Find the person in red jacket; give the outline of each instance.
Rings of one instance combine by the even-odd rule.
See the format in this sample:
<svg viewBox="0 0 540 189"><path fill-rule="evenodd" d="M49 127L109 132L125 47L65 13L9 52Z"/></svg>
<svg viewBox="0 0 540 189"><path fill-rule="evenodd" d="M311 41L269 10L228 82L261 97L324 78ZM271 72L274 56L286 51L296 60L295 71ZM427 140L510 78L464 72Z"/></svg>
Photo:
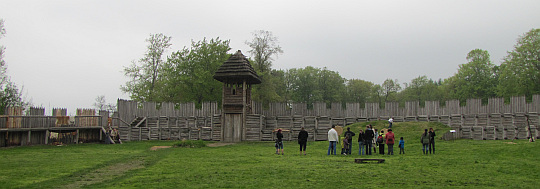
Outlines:
<svg viewBox="0 0 540 189"><path fill-rule="evenodd" d="M388 147L388 155L393 155L393 148L395 139L394 134L392 131L392 129L388 129L388 133L386 135L386 143Z"/></svg>

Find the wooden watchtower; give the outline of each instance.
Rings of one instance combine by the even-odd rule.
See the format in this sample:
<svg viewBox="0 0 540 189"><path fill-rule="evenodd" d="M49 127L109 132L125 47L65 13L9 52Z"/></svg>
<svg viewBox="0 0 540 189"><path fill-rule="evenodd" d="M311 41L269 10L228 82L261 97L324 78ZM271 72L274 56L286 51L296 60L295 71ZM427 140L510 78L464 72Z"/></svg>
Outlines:
<svg viewBox="0 0 540 189"><path fill-rule="evenodd" d="M251 65L248 59L239 50L234 54L215 72L214 79L215 79L223 83L222 104L222 122L221 141L226 142L239 142L246 139L246 115L252 113L251 100L251 85L261 83L260 79Z"/></svg>

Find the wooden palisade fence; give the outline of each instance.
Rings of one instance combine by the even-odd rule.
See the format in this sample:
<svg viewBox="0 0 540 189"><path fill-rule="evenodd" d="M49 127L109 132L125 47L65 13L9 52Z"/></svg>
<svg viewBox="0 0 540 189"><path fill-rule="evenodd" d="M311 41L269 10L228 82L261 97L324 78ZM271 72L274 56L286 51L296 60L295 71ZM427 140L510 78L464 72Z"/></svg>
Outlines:
<svg viewBox="0 0 540 189"><path fill-rule="evenodd" d="M101 111L96 116L96 111L92 109L77 109L77 116L67 116L67 109L61 109L55 108L52 112L52 116L46 116L44 108L31 107L23 116L23 109L19 107L7 108L7 115L0 115L0 147L25 145L44 144L54 143L63 144L76 143L99 142L104 140L103 132L109 117L108 111Z"/></svg>
<svg viewBox="0 0 540 189"><path fill-rule="evenodd" d="M425 102L425 106L421 107L419 102L406 102L404 107L400 107L398 103L394 102L385 103L385 108L380 108L379 103L366 103L363 107L358 103L347 103L344 108L341 103L332 103L329 109L325 103L314 103L312 109L308 109L306 103L271 103L268 109L264 109L260 103L253 102L253 114L248 115L243 133L248 141L266 141L273 140L273 129L281 128L292 131L285 134L285 139L294 140L301 127L305 127L312 140L326 140L328 129L333 125L348 125L353 123L377 120L386 120L393 116L395 122L418 121L428 121L444 123L456 131L457 137L482 140L511 139L515 137L522 139L527 138L527 116L531 124L531 134L538 139L539 134L536 128L539 124L540 95L535 95L530 103L526 102L525 97L512 97L509 103L504 103L504 99L500 98L489 99L487 104L482 104L480 99L469 99L464 107L457 100L447 101L445 106L440 106L439 101L431 101ZM119 118L114 124L119 126L121 140L163 140L170 139L175 140L186 139L221 140L221 111L216 103L203 103L202 108L196 109L194 103L175 104L171 103L153 103L149 102L141 103L125 100L118 100L118 111L113 117Z"/></svg>

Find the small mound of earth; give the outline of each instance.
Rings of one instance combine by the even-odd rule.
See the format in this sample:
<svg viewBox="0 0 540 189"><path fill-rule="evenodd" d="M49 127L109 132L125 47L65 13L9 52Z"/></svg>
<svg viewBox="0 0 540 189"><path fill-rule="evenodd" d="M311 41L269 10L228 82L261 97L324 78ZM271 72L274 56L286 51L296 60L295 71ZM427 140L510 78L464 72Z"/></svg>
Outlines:
<svg viewBox="0 0 540 189"><path fill-rule="evenodd" d="M213 143L206 145L209 147L218 147L230 145L234 144L235 143Z"/></svg>
<svg viewBox="0 0 540 189"><path fill-rule="evenodd" d="M171 148L173 146L154 146L150 148L151 151L155 151L159 149Z"/></svg>

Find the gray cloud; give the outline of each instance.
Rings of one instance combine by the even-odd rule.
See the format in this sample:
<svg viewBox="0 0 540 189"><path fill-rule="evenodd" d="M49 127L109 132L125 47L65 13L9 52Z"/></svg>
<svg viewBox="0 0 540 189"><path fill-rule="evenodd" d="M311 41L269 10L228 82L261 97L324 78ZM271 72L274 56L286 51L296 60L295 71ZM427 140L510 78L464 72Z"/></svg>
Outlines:
<svg viewBox="0 0 540 189"><path fill-rule="evenodd" d="M206 38L230 39L233 50L240 49L247 53L248 49L244 42L252 38L251 32L259 29L271 31L277 36L284 51L274 62L274 69L302 68L306 66L324 67L338 72L347 79L356 78L381 83L387 78L398 79L400 83L408 82L417 76L426 75L431 79L448 78L456 72L459 64L466 63L466 54L471 50L478 48L490 51L493 62L498 65L507 52L511 50L518 37L533 28L539 28L540 2L534 1L326 1L202 1L0 1L0 18L4 18L8 34L0 42L6 49L6 58L9 74L16 83L24 86L34 103L46 107L66 107L73 113L76 107L91 107L96 96L104 94L109 102L113 102L118 98L128 98L128 94L122 94L118 88L128 80L122 74L123 67L143 56L146 46L145 39L152 33L162 33L173 37L171 52L190 45L192 39L196 41Z"/></svg>

